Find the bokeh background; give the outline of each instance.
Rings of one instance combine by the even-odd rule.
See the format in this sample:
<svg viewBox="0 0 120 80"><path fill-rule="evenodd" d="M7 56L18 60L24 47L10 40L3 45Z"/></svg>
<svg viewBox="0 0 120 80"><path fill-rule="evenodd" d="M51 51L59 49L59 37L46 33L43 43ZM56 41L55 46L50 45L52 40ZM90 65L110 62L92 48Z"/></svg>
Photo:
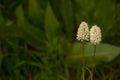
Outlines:
<svg viewBox="0 0 120 80"><path fill-rule="evenodd" d="M97 25L101 28L102 32L102 41L100 45L98 45L96 56L96 60L95 77L94 75L95 80L120 80L120 13L120 0L0 0L0 80L81 80L81 53L80 49L81 49L81 42L76 40L76 33L80 23L84 21L88 23L90 28L93 25ZM87 42L86 45L86 57L85 55L86 61L86 80L90 80L90 75L91 65L90 67L93 46Z"/></svg>

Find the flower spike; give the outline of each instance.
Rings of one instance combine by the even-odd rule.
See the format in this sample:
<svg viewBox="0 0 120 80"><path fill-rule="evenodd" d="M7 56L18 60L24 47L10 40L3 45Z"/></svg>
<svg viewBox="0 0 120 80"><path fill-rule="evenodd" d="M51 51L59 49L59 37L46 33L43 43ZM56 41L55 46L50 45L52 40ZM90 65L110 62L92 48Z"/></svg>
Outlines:
<svg viewBox="0 0 120 80"><path fill-rule="evenodd" d="M79 26L77 34L77 38L75 39L83 41L85 40L88 41L89 39L89 28L87 23L85 22L81 22L81 24Z"/></svg>
<svg viewBox="0 0 120 80"><path fill-rule="evenodd" d="M92 28L90 30L90 42L95 45L100 43L101 41L101 29L96 25L92 26Z"/></svg>

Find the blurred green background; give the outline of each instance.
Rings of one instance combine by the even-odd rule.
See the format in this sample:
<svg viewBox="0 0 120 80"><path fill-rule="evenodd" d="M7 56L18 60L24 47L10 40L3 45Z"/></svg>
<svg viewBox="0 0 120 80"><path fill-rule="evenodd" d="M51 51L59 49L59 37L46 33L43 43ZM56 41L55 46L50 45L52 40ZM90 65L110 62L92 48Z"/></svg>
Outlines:
<svg viewBox="0 0 120 80"><path fill-rule="evenodd" d="M81 43L76 40L76 33L80 23L83 21L87 22L89 25L89 27L96 24L101 28L102 32L102 43L97 46L95 77L94 75L95 80L120 80L120 14L119 16L120 10L120 0L0 0L0 80L81 80ZM93 47L88 41L86 44L86 51L85 55L86 63L86 80L90 80L90 76L89 72L91 68L91 63Z"/></svg>

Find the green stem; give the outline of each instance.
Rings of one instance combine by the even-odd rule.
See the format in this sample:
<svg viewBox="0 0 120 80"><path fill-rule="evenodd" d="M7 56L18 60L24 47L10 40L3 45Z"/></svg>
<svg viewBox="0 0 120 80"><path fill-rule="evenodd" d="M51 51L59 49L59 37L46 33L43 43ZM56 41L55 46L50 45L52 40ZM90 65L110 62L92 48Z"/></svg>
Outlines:
<svg viewBox="0 0 120 80"><path fill-rule="evenodd" d="M85 80L85 72L84 65L85 67L84 56L84 42L82 42L82 80Z"/></svg>
<svg viewBox="0 0 120 80"><path fill-rule="evenodd" d="M94 49L92 61L92 69L91 76L91 80L93 80L94 76L94 72L95 64L95 57L96 49L96 45L94 45Z"/></svg>

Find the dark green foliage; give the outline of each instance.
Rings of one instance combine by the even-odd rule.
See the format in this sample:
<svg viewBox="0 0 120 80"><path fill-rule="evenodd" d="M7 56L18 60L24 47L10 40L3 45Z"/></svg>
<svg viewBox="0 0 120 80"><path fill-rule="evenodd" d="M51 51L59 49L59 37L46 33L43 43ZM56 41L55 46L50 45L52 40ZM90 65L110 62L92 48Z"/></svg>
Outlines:
<svg viewBox="0 0 120 80"><path fill-rule="evenodd" d="M85 21L89 23L89 26L96 24L102 29L102 39L104 43L108 43L113 44L119 46L120 44L120 31L119 24L120 18L119 14L120 10L120 4L119 0L82 0L0 0L0 80L68 80L66 79L73 80L80 80L81 71L80 70L81 66L79 64L81 58L79 56L81 52L78 52L80 47L80 43L74 44L76 37L76 32L79 25L81 21ZM119 77L120 72L119 67L120 67L119 60L120 56L118 56L120 52L118 47L113 46L106 44L100 44L98 49L97 60L96 70L95 75L95 80L118 80L120 76ZM90 61L91 55L86 58L86 62L90 65ZM87 48L88 49L87 53L91 52L92 48L89 44ZM73 59L73 52L78 57ZM110 73L106 73L106 68L107 68ZM90 66L86 69L89 71ZM87 74L88 79L89 80L89 76ZM102 56L100 56L101 54L102 52ZM86 73L89 74L89 72Z"/></svg>

